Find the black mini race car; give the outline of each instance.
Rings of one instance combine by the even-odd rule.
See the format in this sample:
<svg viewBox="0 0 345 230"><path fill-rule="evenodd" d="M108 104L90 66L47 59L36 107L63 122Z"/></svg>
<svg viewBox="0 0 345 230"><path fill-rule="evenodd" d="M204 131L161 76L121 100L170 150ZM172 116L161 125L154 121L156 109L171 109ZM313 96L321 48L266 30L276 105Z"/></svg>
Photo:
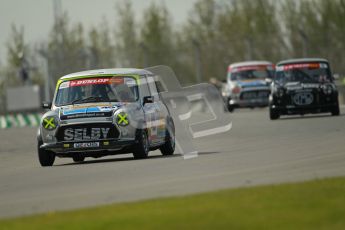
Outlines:
<svg viewBox="0 0 345 230"><path fill-rule="evenodd" d="M289 115L298 114L303 115L309 113L325 113L330 112L334 117L340 114L338 98L338 93L328 61L324 59L294 59L280 62L276 65L276 73L271 88L271 93L269 99L269 111L270 119L273 120L277 119L282 115Z"/></svg>

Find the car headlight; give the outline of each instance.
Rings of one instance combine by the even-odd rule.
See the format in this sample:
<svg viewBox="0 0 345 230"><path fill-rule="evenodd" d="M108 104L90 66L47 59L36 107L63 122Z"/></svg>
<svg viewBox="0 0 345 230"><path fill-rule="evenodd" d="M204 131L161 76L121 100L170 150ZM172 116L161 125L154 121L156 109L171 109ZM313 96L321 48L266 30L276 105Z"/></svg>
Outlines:
<svg viewBox="0 0 345 230"><path fill-rule="evenodd" d="M241 92L241 88L238 86L236 86L232 88L231 92L234 94L239 94Z"/></svg>
<svg viewBox="0 0 345 230"><path fill-rule="evenodd" d="M47 129L48 130L54 130L56 129L58 125L58 121L56 117L52 116L48 116L43 119L42 124L43 128Z"/></svg>
<svg viewBox="0 0 345 230"><path fill-rule="evenodd" d="M332 94L333 90L332 86L330 85L325 85L323 88L323 90L324 94L328 95Z"/></svg>
<svg viewBox="0 0 345 230"><path fill-rule="evenodd" d="M124 112L121 112L115 115L116 117L116 124L121 126L125 126L129 125L129 123L128 114Z"/></svg>

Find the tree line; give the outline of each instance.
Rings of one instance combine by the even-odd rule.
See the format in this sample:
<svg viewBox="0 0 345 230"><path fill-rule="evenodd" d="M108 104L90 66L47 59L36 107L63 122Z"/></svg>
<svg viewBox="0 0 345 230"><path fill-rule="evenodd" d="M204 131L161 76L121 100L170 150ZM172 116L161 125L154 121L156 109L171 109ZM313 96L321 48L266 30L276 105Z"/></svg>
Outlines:
<svg viewBox="0 0 345 230"><path fill-rule="evenodd" d="M43 43L37 44L26 44L24 37L24 31L18 26L12 26L12 35L7 44L7 62L1 69L1 76L4 76L8 85L22 84L23 80L35 83L43 84L46 74L52 77L54 82L60 77L66 74L83 70L100 68L131 67L141 68L157 65L167 65L173 68L182 83L192 83L198 81L207 81L212 77L224 80L227 67L230 63L248 60L265 60L276 62L283 59L303 57L322 57L330 60L334 71L345 75L345 19L345 0L281 0L277 1L273 0L198 0L191 10L187 21L181 26L177 28L172 25L173 18L165 5L153 3L144 11L142 18L136 20L131 1L124 0L115 7L115 23L109 22L104 19L98 26L85 31L83 23L71 24L67 13L62 14L55 22L49 35ZM199 70L199 80L197 75Z"/></svg>

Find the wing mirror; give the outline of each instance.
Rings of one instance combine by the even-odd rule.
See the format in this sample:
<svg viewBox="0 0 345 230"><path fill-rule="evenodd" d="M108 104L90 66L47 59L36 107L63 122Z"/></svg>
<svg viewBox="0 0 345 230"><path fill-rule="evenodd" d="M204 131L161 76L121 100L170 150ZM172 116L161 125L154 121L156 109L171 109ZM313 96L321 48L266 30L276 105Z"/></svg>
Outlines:
<svg viewBox="0 0 345 230"><path fill-rule="evenodd" d="M151 96L145 96L143 99L143 105L147 104L148 103L153 103L154 102L154 98Z"/></svg>
<svg viewBox="0 0 345 230"><path fill-rule="evenodd" d="M41 108L42 107L44 109L51 109L52 105L52 103L50 102L42 102Z"/></svg>
<svg viewBox="0 0 345 230"><path fill-rule="evenodd" d="M333 76L333 80L338 80L340 78L339 75L340 74L334 74Z"/></svg>

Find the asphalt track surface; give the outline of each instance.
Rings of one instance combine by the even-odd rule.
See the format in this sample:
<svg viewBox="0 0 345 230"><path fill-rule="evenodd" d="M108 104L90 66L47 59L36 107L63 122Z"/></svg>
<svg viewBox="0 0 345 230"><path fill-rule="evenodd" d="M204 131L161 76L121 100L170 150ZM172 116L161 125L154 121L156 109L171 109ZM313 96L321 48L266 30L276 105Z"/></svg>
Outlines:
<svg viewBox="0 0 345 230"><path fill-rule="evenodd" d="M195 145L200 151L198 157L186 160L180 154L170 157L163 157L156 151L151 153L150 157L145 160L133 160L131 155L122 155L97 159L88 158L86 163L75 164L69 159L57 159L54 167L44 168L40 167L36 155L36 128L17 128L6 130L0 130L0 218L28 215L36 213L64 210L114 203L169 196L190 194L229 188L300 181L318 178L341 176L345 176L345 121L344 108L340 117L332 117L328 115L296 116L273 121L269 121L267 108L259 110L241 110L231 114L233 123L232 129L228 133L197 139Z"/></svg>

